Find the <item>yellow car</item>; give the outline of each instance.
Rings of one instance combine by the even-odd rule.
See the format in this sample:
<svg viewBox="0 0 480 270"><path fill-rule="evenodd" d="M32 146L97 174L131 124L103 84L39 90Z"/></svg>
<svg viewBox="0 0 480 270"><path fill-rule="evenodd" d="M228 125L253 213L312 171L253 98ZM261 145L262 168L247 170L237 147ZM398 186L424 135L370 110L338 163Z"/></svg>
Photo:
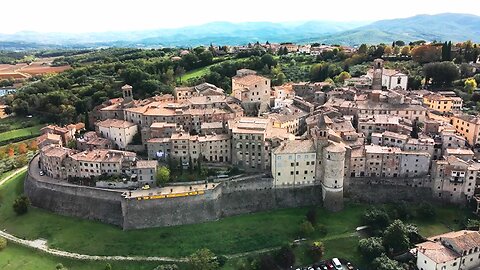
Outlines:
<svg viewBox="0 0 480 270"><path fill-rule="evenodd" d="M147 184L143 186L142 189L142 190L146 190L150 189L150 186Z"/></svg>

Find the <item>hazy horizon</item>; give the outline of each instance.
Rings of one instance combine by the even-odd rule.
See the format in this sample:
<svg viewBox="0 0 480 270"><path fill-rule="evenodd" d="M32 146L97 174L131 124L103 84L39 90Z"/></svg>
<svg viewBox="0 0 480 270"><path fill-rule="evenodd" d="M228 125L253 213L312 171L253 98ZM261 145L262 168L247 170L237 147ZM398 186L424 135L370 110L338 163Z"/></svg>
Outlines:
<svg viewBox="0 0 480 270"><path fill-rule="evenodd" d="M18 3L11 1L2 4L3 10L13 11L17 9L20 12L7 12L2 16L3 22L11 22L0 29L0 33L9 34L26 31L49 33L53 32L68 33L134 31L172 28L178 28L216 22L244 23L249 22L266 22L283 23L309 21L355 22L370 22L387 19L404 18L422 14L457 13L462 13L480 16L480 6L471 0L425 0L419 1L405 0L394 6L386 5L384 1L377 0L355 1L343 1L339 7L338 2L306 1L297 1L294 5L268 1L243 0L240 5L232 4L225 5L225 1L215 0L199 2L195 1L183 1L180 5L176 2L150 2L146 0L127 1L123 0L119 1L108 0L102 1L87 0L83 1L74 0L70 1L50 0L40 1L26 0L22 2L23 9L19 10Z"/></svg>

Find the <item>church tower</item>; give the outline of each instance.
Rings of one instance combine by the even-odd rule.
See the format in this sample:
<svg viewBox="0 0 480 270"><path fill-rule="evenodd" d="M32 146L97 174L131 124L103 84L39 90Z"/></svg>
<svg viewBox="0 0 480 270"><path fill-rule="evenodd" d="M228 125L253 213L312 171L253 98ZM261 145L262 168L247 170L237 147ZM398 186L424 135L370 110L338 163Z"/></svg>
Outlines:
<svg viewBox="0 0 480 270"><path fill-rule="evenodd" d="M131 85L126 84L120 89L122 89L123 97L123 103L125 104L130 102L133 101L133 89Z"/></svg>
<svg viewBox="0 0 480 270"><path fill-rule="evenodd" d="M383 67L384 61L381 59L376 59L374 60L373 71L372 86L372 90L382 90L382 85Z"/></svg>

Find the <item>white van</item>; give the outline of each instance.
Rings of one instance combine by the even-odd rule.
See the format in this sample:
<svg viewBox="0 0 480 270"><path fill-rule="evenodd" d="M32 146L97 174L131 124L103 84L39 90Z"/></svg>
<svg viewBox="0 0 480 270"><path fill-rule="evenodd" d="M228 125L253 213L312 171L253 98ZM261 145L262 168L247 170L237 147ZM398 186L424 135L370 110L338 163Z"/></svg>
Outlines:
<svg viewBox="0 0 480 270"><path fill-rule="evenodd" d="M332 262L336 270L343 270L342 264L340 262L338 258L334 258L333 257Z"/></svg>

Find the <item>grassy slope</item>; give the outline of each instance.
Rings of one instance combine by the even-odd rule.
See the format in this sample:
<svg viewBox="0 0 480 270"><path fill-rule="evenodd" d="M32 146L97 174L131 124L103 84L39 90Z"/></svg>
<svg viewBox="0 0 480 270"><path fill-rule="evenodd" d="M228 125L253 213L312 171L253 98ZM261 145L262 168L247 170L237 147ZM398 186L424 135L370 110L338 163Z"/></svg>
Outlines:
<svg viewBox="0 0 480 270"><path fill-rule="evenodd" d="M0 269L5 270L26 270L49 269L53 270L58 263L62 264L70 270L100 270L104 269L107 262L101 261L81 261L58 257L56 257L11 243L9 243L6 249L0 252ZM114 270L151 270L156 267L160 263L150 262L109 262Z"/></svg>
<svg viewBox="0 0 480 270"><path fill-rule="evenodd" d="M50 245L57 248L89 254L102 255L102 254L135 255L187 256L202 247L207 247L218 254L228 254L253 250L263 248L279 246L297 237L299 224L304 218L307 208L287 209L226 218L219 221L200 224L130 231L123 231L118 228L100 223L55 215L44 210L32 208L28 214L19 217L14 214L11 207L12 202L16 196L22 192L24 174L20 174L5 185L0 191L4 203L0 206L0 227L16 235L30 239L44 238L48 239ZM358 224L360 216L365 206L352 206L340 213L330 213L318 208L319 222L327 226L330 235L342 234L353 231Z"/></svg>
<svg viewBox="0 0 480 270"><path fill-rule="evenodd" d="M140 255L180 257L187 256L199 248L206 247L218 254L229 254L279 246L297 238L299 225L307 212L307 208L287 209L226 218L215 222L191 225L130 231L123 231L118 228L100 223L56 215L44 210L32 208L28 214L19 217L14 214L11 207L13 199L23 191L23 178L25 174L21 174L0 188L0 229L4 229L18 236L30 239L45 238L51 247L82 253L98 255ZM361 263L361 258L357 250L358 237L353 234L355 227L360 226L360 217L368 205L350 205L341 213L329 213L321 208L317 209L318 223L326 225L328 232L327 236L313 235L308 240L322 240L326 246L325 258L338 257ZM465 213L453 207L443 207L438 210L438 218L430 221L410 221L418 224L423 235L428 236L449 231L448 227L456 228L456 221ZM307 252L307 245L296 248L298 262L303 265L311 262ZM230 269L234 262L230 262L226 269Z"/></svg>
<svg viewBox="0 0 480 270"><path fill-rule="evenodd" d="M36 125L31 127L25 128L16 129L0 133L0 142L6 141L12 139L19 137L34 136L40 135L40 129L45 125Z"/></svg>
<svg viewBox="0 0 480 270"><path fill-rule="evenodd" d="M181 78L181 81L184 82L192 78L196 77L200 77L208 73L211 66L211 65L196 69L195 69L185 73Z"/></svg>

